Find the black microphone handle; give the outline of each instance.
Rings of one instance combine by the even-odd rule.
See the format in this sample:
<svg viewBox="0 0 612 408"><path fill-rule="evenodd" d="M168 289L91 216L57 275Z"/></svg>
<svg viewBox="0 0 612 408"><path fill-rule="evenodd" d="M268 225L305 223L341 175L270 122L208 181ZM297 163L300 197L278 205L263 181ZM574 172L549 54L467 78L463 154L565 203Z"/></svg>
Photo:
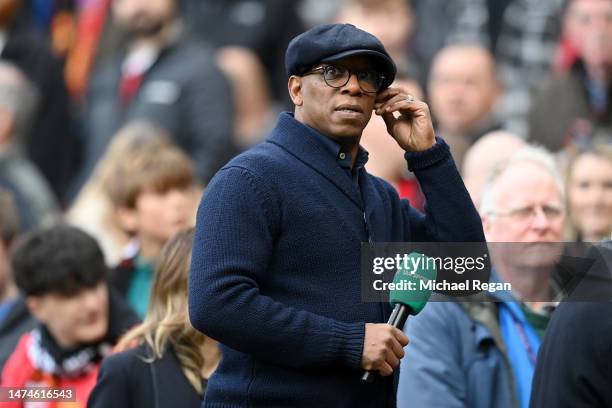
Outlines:
<svg viewBox="0 0 612 408"><path fill-rule="evenodd" d="M400 303L396 303L387 323L398 329L402 330L409 315L409 308L405 305ZM375 373L371 371L365 370L361 378L362 381L369 383L373 381Z"/></svg>
<svg viewBox="0 0 612 408"><path fill-rule="evenodd" d="M409 311L410 311L409 307L404 304L398 303L394 306L394 311L397 310L397 313L392 313L389 319L388 324L389 324L396 328L403 331L404 326L409 315Z"/></svg>

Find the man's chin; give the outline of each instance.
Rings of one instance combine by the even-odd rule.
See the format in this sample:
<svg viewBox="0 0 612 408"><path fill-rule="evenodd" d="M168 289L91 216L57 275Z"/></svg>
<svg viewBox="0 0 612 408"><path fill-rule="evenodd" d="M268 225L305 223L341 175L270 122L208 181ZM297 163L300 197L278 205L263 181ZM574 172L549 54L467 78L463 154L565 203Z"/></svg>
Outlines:
<svg viewBox="0 0 612 408"><path fill-rule="evenodd" d="M347 140L352 139L357 139L361 137L363 130L368 123L364 124L360 122L356 122L354 123L345 123L339 124L332 129L333 133L332 137L334 138Z"/></svg>
<svg viewBox="0 0 612 408"><path fill-rule="evenodd" d="M103 340L107 333L108 329L108 325L104 324L99 324L94 327L92 326L83 327L81 330L81 334L79 338L81 344L94 344L99 342Z"/></svg>
<svg viewBox="0 0 612 408"><path fill-rule="evenodd" d="M130 27L129 32L130 36L136 38L148 37L152 37L158 35L162 30L164 26L164 23L160 21L152 22L147 21L147 22L141 21L143 22L135 23Z"/></svg>
<svg viewBox="0 0 612 408"><path fill-rule="evenodd" d="M520 257L522 258L522 262L532 267L552 267L560 258L563 251L563 244L558 242L535 242L533 243L526 243L521 246L521 252Z"/></svg>

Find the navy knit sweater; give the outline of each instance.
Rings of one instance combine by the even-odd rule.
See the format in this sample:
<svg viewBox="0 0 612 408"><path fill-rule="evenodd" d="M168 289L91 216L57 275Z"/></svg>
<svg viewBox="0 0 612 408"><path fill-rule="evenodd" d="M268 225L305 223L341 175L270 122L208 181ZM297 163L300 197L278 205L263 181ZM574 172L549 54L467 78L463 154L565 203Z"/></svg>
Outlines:
<svg viewBox="0 0 612 408"><path fill-rule="evenodd" d="M411 208L388 183L362 171L359 180L360 191L313 130L284 113L267 141L236 157L216 174L205 193L198 211L189 288L189 312L192 325L222 343L223 359L208 383L205 407L394 407L397 376L377 379L372 385L360 381L365 322L385 323L391 310L387 303L364 303L360 301L360 243L370 238L374 241L484 241L480 219L457 171L446 144L440 139L427 151L407 154L406 158L418 178L428 203L426 217Z"/></svg>

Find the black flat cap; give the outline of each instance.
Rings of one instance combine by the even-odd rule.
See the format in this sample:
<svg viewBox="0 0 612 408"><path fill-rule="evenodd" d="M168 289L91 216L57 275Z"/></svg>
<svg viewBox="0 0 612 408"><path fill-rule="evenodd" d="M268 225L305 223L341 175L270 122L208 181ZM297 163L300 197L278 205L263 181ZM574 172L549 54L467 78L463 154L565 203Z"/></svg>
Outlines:
<svg viewBox="0 0 612 408"><path fill-rule="evenodd" d="M301 75L321 62L330 62L351 56L361 55L371 58L375 67L385 78L383 82L383 89L387 88L394 80L396 72L396 66L381 42L373 35L350 24L328 24L317 26L295 37L288 46L285 57L285 67L288 75Z"/></svg>

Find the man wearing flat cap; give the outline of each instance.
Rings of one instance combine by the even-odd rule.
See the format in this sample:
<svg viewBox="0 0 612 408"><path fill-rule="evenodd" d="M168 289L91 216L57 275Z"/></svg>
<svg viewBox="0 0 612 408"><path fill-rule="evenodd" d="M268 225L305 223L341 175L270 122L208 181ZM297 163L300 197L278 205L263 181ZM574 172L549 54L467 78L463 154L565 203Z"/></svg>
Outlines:
<svg viewBox="0 0 612 408"><path fill-rule="evenodd" d="M337 24L317 26L292 40L286 52L289 94L295 106L294 113L283 112L267 140L229 162L212 180L198 210L190 279L189 309L192 325L221 343L223 357L217 370L208 383L204 407L394 407L399 360L409 339L400 331L385 323L391 311L389 304L361 302L360 249L361 242L444 241L485 241L480 221L444 141L435 137L428 107L401 88L391 87L397 69L379 39L351 25ZM361 135L373 112L383 117L389 133L405 151L409 168L418 178L428 203L425 216L413 209L388 183L365 172L367 153L359 144ZM360 381L364 368L379 373L371 384Z"/></svg>

